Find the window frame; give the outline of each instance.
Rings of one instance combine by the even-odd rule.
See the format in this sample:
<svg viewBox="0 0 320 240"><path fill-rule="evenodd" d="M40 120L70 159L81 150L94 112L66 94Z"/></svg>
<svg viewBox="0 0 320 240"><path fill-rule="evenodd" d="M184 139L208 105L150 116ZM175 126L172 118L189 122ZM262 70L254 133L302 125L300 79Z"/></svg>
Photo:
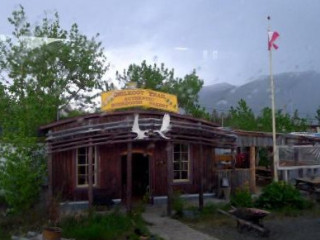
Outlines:
<svg viewBox="0 0 320 240"><path fill-rule="evenodd" d="M89 164L88 155L89 151L89 147L81 147L76 149L76 188L85 188L89 187L89 183L85 184L79 184L79 174L78 169L79 171L79 165L82 166L86 166L86 169L88 169ZM95 187L99 184L97 184L98 180L98 158L97 149L98 149L95 145L93 148L93 152L94 164L93 162L94 169L93 167L94 182L93 187ZM83 164L79 164L79 150L82 149L86 149L85 158L86 158L85 162L87 163ZM89 171L88 173L84 175L86 176L89 175ZM82 173L81 175L83 175Z"/></svg>
<svg viewBox="0 0 320 240"><path fill-rule="evenodd" d="M173 183L189 183L191 180L191 170L190 172L191 164L190 149L190 145L189 143L177 142L175 143L173 143L172 160L172 170L173 178L172 176ZM174 176L174 172L176 171L174 168L174 163L178 161L175 161L175 153L179 153L181 159L181 154L186 153L187 153L188 158L187 161L188 170L187 168L187 178L183 178L175 179ZM186 152L182 152L181 149L182 149L181 146L183 145L187 146L187 150ZM175 145L180 145L180 150L179 152L175 152ZM181 177L181 171L185 171L183 169L179 169L180 175ZM187 162L186 161L182 161L185 162Z"/></svg>

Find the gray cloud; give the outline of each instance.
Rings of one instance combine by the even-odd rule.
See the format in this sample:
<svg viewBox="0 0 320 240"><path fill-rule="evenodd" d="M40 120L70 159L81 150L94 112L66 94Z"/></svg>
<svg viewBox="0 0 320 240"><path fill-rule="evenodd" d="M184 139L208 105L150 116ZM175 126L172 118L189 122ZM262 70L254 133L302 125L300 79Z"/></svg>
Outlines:
<svg viewBox="0 0 320 240"><path fill-rule="evenodd" d="M301 1L297 0L208 0L168 0L156 1L152 0L134 1L101 0L89 1L85 0L55 1L28 0L2 0L0 11L0 34L10 34L9 24L5 24L6 19L14 8L20 3L24 5L31 22L39 21L46 9L48 15L55 10L59 12L63 26L69 27L73 22L77 22L80 26L81 31L89 35L99 32L113 69L120 70L133 62L138 63L145 59L152 61L164 62L169 67L175 68L177 74L183 75L196 68L207 85L218 82L227 82L235 84L244 83L264 74L268 74L267 29L268 24L266 18L269 14L272 18L272 28L280 33L279 48L274 54L274 73L288 71L319 70L320 38L319 28L320 22L318 15L320 7L320 1L316 0ZM188 51L180 51L183 47Z"/></svg>

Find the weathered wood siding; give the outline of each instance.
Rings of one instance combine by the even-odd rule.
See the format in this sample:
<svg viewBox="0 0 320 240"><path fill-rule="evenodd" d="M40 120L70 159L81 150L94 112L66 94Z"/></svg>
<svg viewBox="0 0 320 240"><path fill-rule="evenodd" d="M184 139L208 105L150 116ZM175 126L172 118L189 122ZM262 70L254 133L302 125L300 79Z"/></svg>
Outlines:
<svg viewBox="0 0 320 240"><path fill-rule="evenodd" d="M219 183L221 183L222 178L227 178L229 181L231 188L234 190L239 187L242 187L246 185L249 187L250 171L250 169L244 169L246 168L242 169L230 169L216 170L215 173L216 182Z"/></svg>
<svg viewBox="0 0 320 240"><path fill-rule="evenodd" d="M121 198L121 191L122 187L121 178L121 154L125 149L126 144L121 145L115 144L111 144L109 145L105 145L99 146L98 151L99 156L98 177L98 188L102 189L106 194L115 198Z"/></svg>
<svg viewBox="0 0 320 240"><path fill-rule="evenodd" d="M94 188L94 192L101 192L113 198L122 198L126 194L123 186L127 183L122 183L122 156L126 156L127 152L127 144L110 144L97 146L97 153L98 173L97 184ZM71 150L66 152L54 153L53 158L53 185L54 194L60 196L66 200L88 200L88 189L85 187L76 187L76 150ZM200 155L200 149L198 145L190 144L190 179L186 182L173 182L173 189L185 193L196 193L199 191L200 169L200 160L203 159L203 177L204 191L211 191L216 184L216 180L212 171L213 165L213 151L211 147L203 146L203 158ZM154 196L161 196L167 194L167 154L165 141L158 141L150 148L150 143L146 142L137 142L133 144L132 153L140 153L147 154L149 158L150 187Z"/></svg>
<svg viewBox="0 0 320 240"><path fill-rule="evenodd" d="M70 150L72 151L67 151L53 154L52 168L53 170L52 174L53 188L53 194L57 197L64 199L74 199L74 191L73 193L75 182L75 174L74 155L74 151Z"/></svg>

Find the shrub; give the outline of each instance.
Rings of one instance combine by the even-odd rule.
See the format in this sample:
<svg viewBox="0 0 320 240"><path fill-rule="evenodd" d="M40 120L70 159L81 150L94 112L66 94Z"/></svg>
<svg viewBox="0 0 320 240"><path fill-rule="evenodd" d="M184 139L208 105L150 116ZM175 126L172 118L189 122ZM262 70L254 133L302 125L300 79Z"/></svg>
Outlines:
<svg viewBox="0 0 320 240"><path fill-rule="evenodd" d="M253 207L253 200L250 192L247 186L246 187L238 188L235 193L231 195L231 197L230 201L231 205L235 206L236 207Z"/></svg>
<svg viewBox="0 0 320 240"><path fill-rule="evenodd" d="M31 140L21 141L21 142L9 145L2 153L5 159L4 163L0 165L0 189L3 189L5 200L15 213L16 212L25 211L32 207L38 199L42 184L46 166L44 157L41 151L44 148Z"/></svg>
<svg viewBox="0 0 320 240"><path fill-rule="evenodd" d="M185 208L185 202L181 197L181 193L177 191L178 192L174 192L172 201L173 207L174 212L175 210L175 216L178 217L183 217L183 212Z"/></svg>
<svg viewBox="0 0 320 240"><path fill-rule="evenodd" d="M281 181L279 182L274 182L270 184L263 189L261 194L256 203L257 206L268 209L281 209L285 208L298 209L303 209L308 206L308 202L304 199L299 191L293 186L287 183Z"/></svg>
<svg viewBox="0 0 320 240"><path fill-rule="evenodd" d="M5 233L0 227L0 239L4 240L9 239L7 240L11 239L11 236L7 233Z"/></svg>
<svg viewBox="0 0 320 240"><path fill-rule="evenodd" d="M88 216L84 216L79 218L69 218L62 221L61 226L63 229L63 236L67 238L73 238L83 240L116 239L125 234L129 232L133 227L133 221L129 216L121 214L113 213L112 214L103 216L101 215L92 214Z"/></svg>

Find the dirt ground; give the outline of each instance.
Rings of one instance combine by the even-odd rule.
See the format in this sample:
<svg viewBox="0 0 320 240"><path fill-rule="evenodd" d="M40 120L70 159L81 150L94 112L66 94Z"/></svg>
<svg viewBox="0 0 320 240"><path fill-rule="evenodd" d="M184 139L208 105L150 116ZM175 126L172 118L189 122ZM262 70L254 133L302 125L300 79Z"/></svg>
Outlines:
<svg viewBox="0 0 320 240"><path fill-rule="evenodd" d="M244 230L242 234L238 232L236 226L236 221L232 219L226 219L218 224L213 221L207 222L189 223L188 225L200 231L217 238L221 240L252 240L257 239L280 240L299 240L316 239L320 239L320 217L311 217L302 216L298 217L289 217L266 219L263 224L270 230L270 236L266 238L261 237L257 232Z"/></svg>

